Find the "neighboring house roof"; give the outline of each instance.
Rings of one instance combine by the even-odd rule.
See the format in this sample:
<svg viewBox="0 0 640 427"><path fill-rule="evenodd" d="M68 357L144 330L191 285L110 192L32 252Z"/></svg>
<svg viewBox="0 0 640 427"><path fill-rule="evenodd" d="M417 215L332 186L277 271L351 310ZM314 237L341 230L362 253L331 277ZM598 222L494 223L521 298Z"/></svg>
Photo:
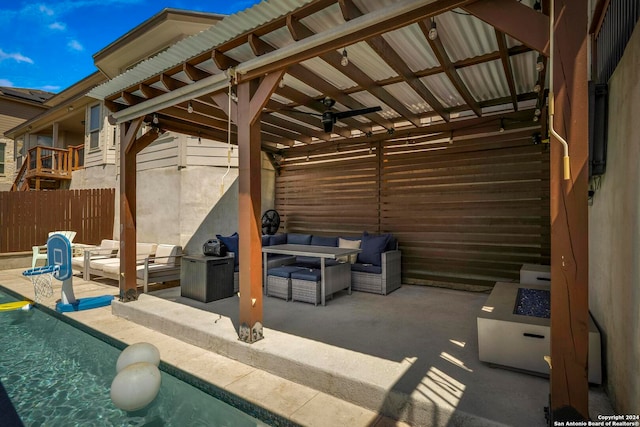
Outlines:
<svg viewBox="0 0 640 427"><path fill-rule="evenodd" d="M166 8L161 11L108 45L93 55L95 65L109 78L113 77L134 66L141 61L159 53L178 41L207 29L227 16L215 13L198 12L171 8Z"/></svg>
<svg viewBox="0 0 640 427"><path fill-rule="evenodd" d="M47 100L54 96L55 94L50 92L34 89L21 88L9 87L2 86L0 89L0 95L8 98L12 98L23 101L27 101L42 104Z"/></svg>
<svg viewBox="0 0 640 427"><path fill-rule="evenodd" d="M88 98L86 93L99 84L105 82L110 74L119 72L120 68L128 66L132 62L136 62L187 36L201 31L222 19L224 15L166 8L105 47L93 56L95 64L101 70L95 72L65 89L57 94L49 94L44 100L44 105L50 109L6 132L7 137L14 138L30 130L34 132L49 126L55 121L64 120L72 116L76 117L86 105L97 102L92 98Z"/></svg>

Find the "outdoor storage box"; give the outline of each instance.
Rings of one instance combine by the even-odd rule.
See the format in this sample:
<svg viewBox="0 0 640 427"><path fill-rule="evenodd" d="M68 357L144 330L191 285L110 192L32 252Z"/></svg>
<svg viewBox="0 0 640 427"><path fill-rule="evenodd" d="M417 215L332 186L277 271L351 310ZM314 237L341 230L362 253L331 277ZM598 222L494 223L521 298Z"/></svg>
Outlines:
<svg viewBox="0 0 640 427"><path fill-rule="evenodd" d="M234 262L233 256L218 257L199 255L193 256L184 256L182 260L181 269L181 296L194 299L203 302L209 302L220 299L230 297L234 294L233 284Z"/></svg>

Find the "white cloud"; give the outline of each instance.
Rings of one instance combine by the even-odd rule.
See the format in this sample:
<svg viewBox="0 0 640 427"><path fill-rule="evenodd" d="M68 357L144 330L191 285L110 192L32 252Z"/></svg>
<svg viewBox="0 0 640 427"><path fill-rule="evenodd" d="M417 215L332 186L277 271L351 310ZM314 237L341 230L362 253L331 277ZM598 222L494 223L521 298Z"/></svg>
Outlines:
<svg viewBox="0 0 640 427"><path fill-rule="evenodd" d="M84 49L84 48L81 43L74 39L75 40L71 40L67 45L71 50L79 51L83 51Z"/></svg>
<svg viewBox="0 0 640 427"><path fill-rule="evenodd" d="M46 15L51 16L55 15L54 14L54 11L50 8L47 6L43 4L42 4L40 5L39 6L39 11Z"/></svg>
<svg viewBox="0 0 640 427"><path fill-rule="evenodd" d="M59 90L60 90L60 86L48 85L46 85L38 89L50 92L55 92Z"/></svg>
<svg viewBox="0 0 640 427"><path fill-rule="evenodd" d="M30 64L33 64L33 60L19 53L5 53L1 48L0 50L0 61L3 61L7 59L12 59L16 61L17 62L26 62Z"/></svg>
<svg viewBox="0 0 640 427"><path fill-rule="evenodd" d="M62 31L66 30L66 24L59 22L55 22L49 25L49 28L53 30L58 30Z"/></svg>
<svg viewBox="0 0 640 427"><path fill-rule="evenodd" d="M10 81L6 79L0 79L0 86L7 87L12 87L14 86L13 82Z"/></svg>

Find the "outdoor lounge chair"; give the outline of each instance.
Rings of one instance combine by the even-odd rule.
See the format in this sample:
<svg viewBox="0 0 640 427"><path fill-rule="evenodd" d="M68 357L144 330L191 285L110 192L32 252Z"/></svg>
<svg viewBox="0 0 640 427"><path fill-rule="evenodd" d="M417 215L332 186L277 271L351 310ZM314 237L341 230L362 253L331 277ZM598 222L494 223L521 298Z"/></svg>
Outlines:
<svg viewBox="0 0 640 427"><path fill-rule="evenodd" d="M32 249L33 253L32 262L32 268L35 268L36 264L39 259L45 260L45 265L47 261L47 251L46 253L47 245L40 245L38 246L33 246ZM54 234L61 234L65 236L73 244L73 240L77 233L74 231L54 231L47 233L49 237Z"/></svg>

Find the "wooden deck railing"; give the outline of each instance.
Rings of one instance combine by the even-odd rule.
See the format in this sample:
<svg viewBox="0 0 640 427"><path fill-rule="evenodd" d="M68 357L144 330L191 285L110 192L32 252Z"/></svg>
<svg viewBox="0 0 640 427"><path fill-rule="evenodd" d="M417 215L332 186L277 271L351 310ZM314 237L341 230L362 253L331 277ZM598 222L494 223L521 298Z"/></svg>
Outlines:
<svg viewBox="0 0 640 427"><path fill-rule="evenodd" d="M57 181L70 180L72 171L80 169L84 167L84 144L63 149L44 146L37 146L29 150L21 168L18 173L15 179L12 187L12 191L21 190L28 190L31 186L29 181L35 181L35 188L40 189L39 183L41 179Z"/></svg>

